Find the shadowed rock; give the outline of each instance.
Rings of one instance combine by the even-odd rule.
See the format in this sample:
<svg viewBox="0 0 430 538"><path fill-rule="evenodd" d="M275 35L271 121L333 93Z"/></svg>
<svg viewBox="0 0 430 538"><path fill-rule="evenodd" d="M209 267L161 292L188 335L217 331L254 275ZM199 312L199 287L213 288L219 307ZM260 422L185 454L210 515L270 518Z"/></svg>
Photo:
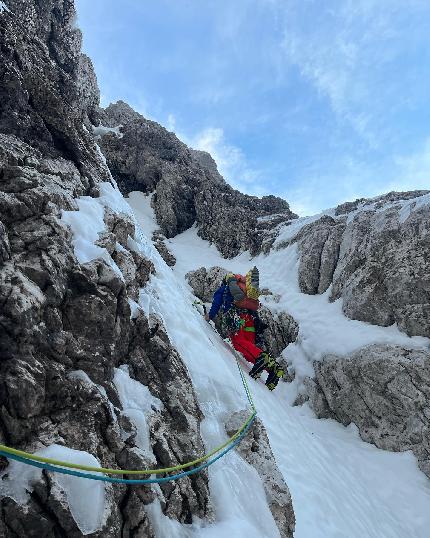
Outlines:
<svg viewBox="0 0 430 538"><path fill-rule="evenodd" d="M255 253L261 249L264 237L264 226L260 227L259 218L281 213L285 221L297 217L290 210L287 202L273 196L266 196L261 199L243 194L231 188L220 175L212 158L205 152L191 150L174 135L156 123L146 119L120 100L101 111L101 120L104 125L111 127L121 126L121 137L109 131L101 135L100 144L113 175L124 195L135 190L145 192L155 192L152 202L157 220L163 234L168 238L184 231L196 223L200 237L213 242L225 257L232 257L245 250Z"/></svg>

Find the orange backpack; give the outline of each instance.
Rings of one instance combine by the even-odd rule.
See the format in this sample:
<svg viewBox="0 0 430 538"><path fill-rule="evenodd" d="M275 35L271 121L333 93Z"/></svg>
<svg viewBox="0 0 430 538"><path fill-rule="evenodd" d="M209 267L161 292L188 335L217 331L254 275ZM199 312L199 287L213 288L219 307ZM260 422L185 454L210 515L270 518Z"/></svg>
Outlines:
<svg viewBox="0 0 430 538"><path fill-rule="evenodd" d="M255 287L251 286L250 273L249 271L246 276L241 275L239 274L235 275L236 280L239 287L245 294L244 298L234 303L236 307L243 309L247 309L257 311L260 305L258 300L259 292Z"/></svg>

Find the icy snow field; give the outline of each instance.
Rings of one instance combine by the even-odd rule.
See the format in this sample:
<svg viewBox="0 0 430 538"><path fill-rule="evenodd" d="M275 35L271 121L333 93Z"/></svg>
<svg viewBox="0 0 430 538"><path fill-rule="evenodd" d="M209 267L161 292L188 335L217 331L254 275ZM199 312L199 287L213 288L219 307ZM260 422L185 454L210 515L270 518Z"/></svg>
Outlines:
<svg viewBox="0 0 430 538"><path fill-rule="evenodd" d="M428 340L421 338L410 339L394 328L381 328L344 318L339 301L330 305L327 295L307 296L299 292L297 282L297 253L293 247L250 261L247 253L226 262L215 248L197 237L195 229L188 230L167 243L179 261L173 271L163 261L149 239L156 227L149 198L140 193L132 193L127 203L116 189L106 182L101 187L100 199L82 198L78 202L79 211L63 213L63 220L70 225L74 235L75 254L82 263L101 255L116 271L120 272L106 251L93 244L103 226L103 205L131 215L140 226L134 239L129 237L128 248L140 251L154 262L156 271L146 288L141 291L139 305L133 304L133 312L140 308L162 317L171 340L187 364L205 418L201 426L202 436L208 450L227 439L223 424L231 414L247 405L235 360L220 339L192 305L193 297L183 277L187 271L203 266L221 265L241 273L256 263L260 270L262 285L281 295L280 303L268 303L271 308L289 311L300 322L300 338L296 344L288 346L285 354L292 359L298 373L298 380L289 385L282 383L272 394L259 382L249 380L259 416L265 424L278 465L291 491L296 517L295 538L428 538L430 525L430 481L419 471L413 454L385 452L361 441L355 427L345 428L334 421L316 419L308 407L293 408L290 404L300 386L302 376L312 371L309 361L328 351L344 353L371 342L395 342L418 346L428 345ZM262 484L255 470L233 451L209 468L211 496L216 510L216 523L208 525L198 521L190 527L164 517L158 500L146 508L159 538L183 537L216 538L224 535L239 538L272 538L280 535L266 503ZM78 483L56 476L71 502L72 512L80 528L88 535L98 527L108 509L99 485L82 479ZM129 378L126 366L116 370L115 381L125 410L137 428L140 448L146 452L150 451L146 419L155 402L159 409L162 402L155 401L147 388ZM32 472L16 462L13 472L24 474L12 494L22 502L25 498ZM72 454L68 448L52 446L46 449L65 459L79 457L82 461L95 463L90 454ZM87 511L95 495L98 500L96 510ZM73 373L91 383L83 373Z"/></svg>

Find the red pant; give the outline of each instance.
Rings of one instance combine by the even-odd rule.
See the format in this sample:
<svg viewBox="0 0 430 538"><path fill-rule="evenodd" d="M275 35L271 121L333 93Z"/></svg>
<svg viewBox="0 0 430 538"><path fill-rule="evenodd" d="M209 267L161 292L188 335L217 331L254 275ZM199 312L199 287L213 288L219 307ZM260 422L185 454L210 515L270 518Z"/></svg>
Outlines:
<svg viewBox="0 0 430 538"><path fill-rule="evenodd" d="M244 328L254 328L254 322L252 316L248 314L240 314L241 320L245 320L245 323L236 334L231 334L230 338L234 348L244 356L246 360L254 364L258 356L262 353L262 349L261 349L255 345L255 332L248 331Z"/></svg>

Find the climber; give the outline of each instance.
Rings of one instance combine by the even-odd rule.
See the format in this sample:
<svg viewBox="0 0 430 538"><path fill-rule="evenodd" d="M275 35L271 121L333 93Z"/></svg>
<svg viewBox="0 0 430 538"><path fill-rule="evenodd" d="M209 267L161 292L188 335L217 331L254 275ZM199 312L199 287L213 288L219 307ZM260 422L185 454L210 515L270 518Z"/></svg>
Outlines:
<svg viewBox="0 0 430 538"><path fill-rule="evenodd" d="M247 273L246 277L230 273L225 276L220 286L214 295L211 309L205 317L207 321L213 320L221 308L222 320L221 322L231 341L234 348L243 355L246 360L254 365L249 374L256 379L260 376L264 369L269 374L265 384L271 391L277 386L279 379L283 376L283 372L276 360L261 348L262 335L265 325L260 319L257 312L259 305L259 276L258 269L255 267Z"/></svg>

